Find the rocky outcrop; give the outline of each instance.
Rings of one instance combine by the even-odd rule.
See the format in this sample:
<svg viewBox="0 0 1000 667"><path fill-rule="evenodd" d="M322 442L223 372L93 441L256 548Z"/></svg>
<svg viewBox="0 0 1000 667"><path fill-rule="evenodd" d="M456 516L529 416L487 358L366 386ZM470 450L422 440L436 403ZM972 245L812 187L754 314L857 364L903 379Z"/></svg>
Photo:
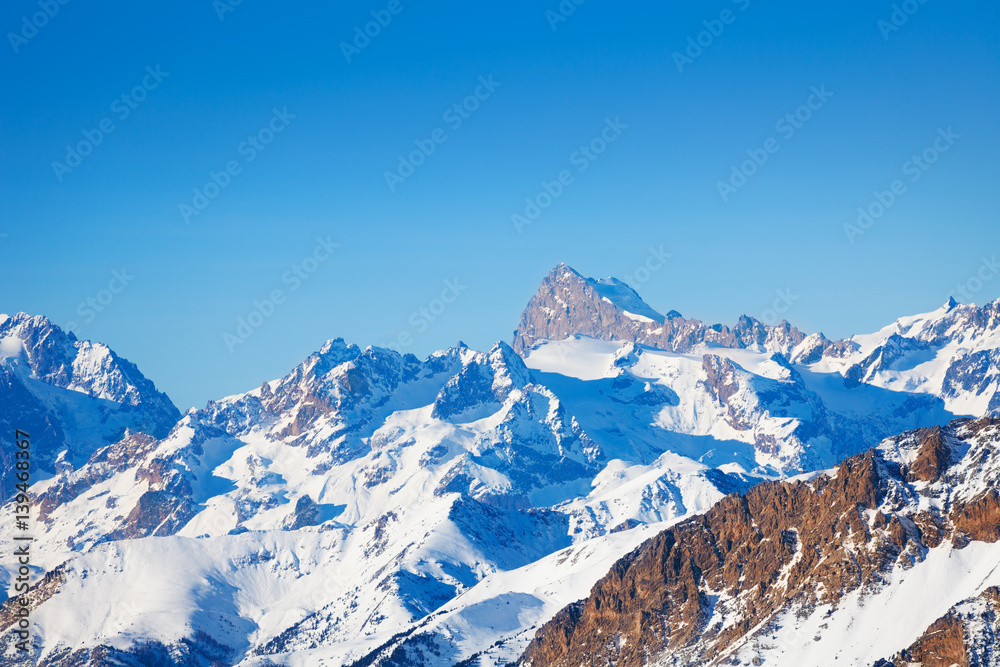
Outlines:
<svg viewBox="0 0 1000 667"><path fill-rule="evenodd" d="M696 319L686 319L674 310L665 318L650 307L628 286L613 278L598 280L587 278L561 263L549 273L523 312L514 336L513 349L523 356L538 342L544 340L563 340L577 333L602 340L628 341L672 351L687 352L700 343L708 343L731 348L742 348L791 354L792 350L806 339L806 335L785 322L770 327L749 316L742 316L732 328L719 324L707 325ZM811 340L810 353L828 348L831 343L820 335Z"/></svg>
<svg viewBox="0 0 1000 667"><path fill-rule="evenodd" d="M982 493L970 501L962 503L956 506L951 515L951 519L956 529L967 535L974 540L993 542L1000 540L1000 493L995 487Z"/></svg>
<svg viewBox="0 0 1000 667"><path fill-rule="evenodd" d="M100 446L119 440L126 431L145 433L157 437L165 436L181 416L170 400L129 361L120 357L103 344L77 340L73 334L65 332L44 317L19 313L12 316L0 315L0 341L3 345L3 354L0 358L0 402L4 407L0 420L0 458L6 463L14 449L12 441L14 430L19 429L32 435L32 464L42 471L55 474L58 456L62 464L81 465ZM7 497L14 488L13 465L3 465L0 469L0 493Z"/></svg>
<svg viewBox="0 0 1000 667"><path fill-rule="evenodd" d="M932 624L916 642L892 658L880 660L873 667L909 667L916 665L927 667L989 667L1000 663L1000 587L993 586L974 598L966 600L950 609L948 613Z"/></svg>
<svg viewBox="0 0 1000 667"><path fill-rule="evenodd" d="M139 432L134 434L126 432L125 437L117 443L102 448L95 452L81 470L76 472L66 471L37 498L39 521L47 521L53 510L62 505L71 502L97 484L111 478L116 474L127 470L150 454L160 441Z"/></svg>
<svg viewBox="0 0 1000 667"><path fill-rule="evenodd" d="M809 365L824 361L824 373L833 370L843 375L845 387L854 388L866 384L895 389L905 384L906 390L935 395L960 408L952 413L981 416L992 411L1000 412L1000 351L995 343L1000 324L1000 299L980 307L971 304L961 305L953 300L931 313L901 319L880 331L874 344L868 336L864 347L854 338L832 342L819 333L806 335L785 321L770 326L744 314L732 327L687 319L673 310L665 318L646 304L630 287L613 278L598 280L584 277L562 263L548 274L522 313L512 344L517 353L526 356L543 341L560 341L578 335L604 340L631 342L673 352L687 353L702 345L781 354L793 364ZM935 374L924 376L916 370L928 360L937 359L947 368L943 378ZM899 374L907 375L905 383L900 381Z"/></svg>
<svg viewBox="0 0 1000 667"><path fill-rule="evenodd" d="M761 484L743 495L730 495L706 513L663 532L617 563L583 601L565 610L540 630L519 662L526 667L575 667L581 664L608 664L620 667L647 665L650 658L672 659L674 665L718 664L737 643L745 643L794 602L801 611L839 602L851 591L877 591L893 569L915 567L933 547L953 540L956 549L968 542L960 537L992 542L1000 539L1000 514L996 489L988 488L1000 467L1000 429L993 420L957 420L946 428L909 434L864 454L845 460L832 475L822 475L812 480ZM938 652L957 657L955 623L947 620L915 650L914 656ZM962 441L969 449L960 461L953 461L951 441ZM937 526L941 534L922 530L920 524Z"/></svg>

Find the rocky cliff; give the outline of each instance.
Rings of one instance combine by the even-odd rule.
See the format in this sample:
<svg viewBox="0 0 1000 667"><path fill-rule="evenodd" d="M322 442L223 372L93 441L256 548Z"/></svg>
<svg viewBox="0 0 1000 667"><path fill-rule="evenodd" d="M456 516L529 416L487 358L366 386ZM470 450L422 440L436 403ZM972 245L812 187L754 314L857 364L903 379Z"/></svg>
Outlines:
<svg viewBox="0 0 1000 667"><path fill-rule="evenodd" d="M577 333L602 340L629 341L670 351L685 352L700 344L781 353L787 356L808 338L786 322L773 326L768 326L748 316L742 316L733 328L719 324L707 325L696 319L686 319L673 310L665 317L646 304L631 287L614 278L598 280L586 278L564 264L560 264L547 275L523 312L514 337L513 348L523 355L541 340L563 340ZM810 342L810 353L817 347L820 354L833 344L820 335Z"/></svg>
<svg viewBox="0 0 1000 667"><path fill-rule="evenodd" d="M1000 539L1000 508L996 489L1000 479L1000 421L989 419L955 421L946 428L926 429L886 441L879 448L846 460L832 472L809 479L761 484L744 495L731 495L703 515L686 521L658 535L615 564L585 599L568 607L540 629L519 663L525 667L573 667L596 664L626 667L643 665L802 664L789 657L825 643L832 656L851 651L850 641L832 628L859 603L875 607L894 594L894 584L911 570L918 577L933 570L925 563L957 554L977 542L991 544ZM996 625L990 583L997 578L996 562L975 562L969 566L985 573L978 584L980 622L975 633L967 629L962 611L949 612L910 646L905 632L895 632L902 656L948 655L923 664L969 664L968 655L986 643ZM930 619L938 618L933 609L953 606L946 598L924 600ZM815 635L794 632L818 618L823 621Z"/></svg>

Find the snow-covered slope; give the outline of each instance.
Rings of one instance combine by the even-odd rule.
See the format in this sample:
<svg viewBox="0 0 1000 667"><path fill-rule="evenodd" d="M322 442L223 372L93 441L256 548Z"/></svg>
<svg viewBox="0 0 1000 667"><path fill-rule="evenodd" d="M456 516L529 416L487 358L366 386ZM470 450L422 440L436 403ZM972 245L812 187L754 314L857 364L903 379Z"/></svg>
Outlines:
<svg viewBox="0 0 1000 667"><path fill-rule="evenodd" d="M743 496L727 498L704 515L679 523L649 540L613 566L582 601L565 608L539 631L523 656L524 667L575 667L586 660L618 667L747 664L864 666L901 653L898 665L995 664L996 601L1000 571L1000 420L957 420L945 428L925 429L886 440L874 451L849 459L828 473L788 482L762 484ZM943 627L931 627L950 614L958 626L956 644L926 663L905 658L921 651ZM973 652L987 661L970 662Z"/></svg>
<svg viewBox="0 0 1000 667"><path fill-rule="evenodd" d="M252 391L189 411L162 440L135 433L96 450L86 464L35 485L41 510L35 564L48 572L60 567L63 583L38 609L37 655L43 664L92 660L107 651L162 657L179 651L191 665L219 660L261 665L260 659L309 651L339 664L362 657L489 576L527 566L560 550L647 523L666 521L705 509L731 491L746 488L753 482L650 445L624 459L611 456L503 342L487 353L454 347L422 361L377 347L363 350L339 340L331 341L286 376ZM108 585L121 592L96 611L79 603ZM135 622L122 622L121 604ZM146 589L159 592L127 601ZM469 652L484 648L471 641Z"/></svg>
<svg viewBox="0 0 1000 667"><path fill-rule="evenodd" d="M942 397L948 410L956 414L978 416L1000 409L1000 299L979 308L973 304L960 305L951 300L940 308L927 314L902 318L873 334L855 336L845 341L845 345L854 351L841 357L826 356L810 367L819 372L839 372L851 383L860 383L900 391L929 394Z"/></svg>
<svg viewBox="0 0 1000 667"><path fill-rule="evenodd" d="M733 329L658 313L621 281L585 279L567 267L556 267L526 310L513 347L501 342L485 353L461 345L424 358L331 340L282 378L180 415L136 369L102 345L77 341L40 317L0 318L4 406L49 441L48 470L32 487L38 506L33 562L34 658L44 664L285 665L403 665L506 664L522 652L534 631L565 605L584 596L613 563L651 536L767 479L826 469L900 432L996 408L997 303L981 308L953 304L922 317L906 318L878 333L838 342L743 317ZM10 599L0 607L1 664L12 664ZM0 508L0 540L11 540L13 506ZM0 559L0 579L10 583L18 563L10 556Z"/></svg>
<svg viewBox="0 0 1000 667"><path fill-rule="evenodd" d="M941 399L925 394L900 392L864 384L846 384L841 374L816 372L805 366L792 365L780 355L733 348L698 346L687 353L670 352L642 346L573 336L567 340L537 343L525 360L539 378L577 417L584 429L615 457L630 460L648 460L654 451L666 449L725 470L763 475L788 474L826 468L888 436L917 427L944 423L951 418Z"/></svg>
<svg viewBox="0 0 1000 667"><path fill-rule="evenodd" d="M55 474L57 466L80 465L96 448L121 438L126 429L163 436L181 415L168 398L140 373L136 366L115 354L106 345L78 340L43 317L19 313L13 316L0 315L0 426L0 491L5 499L13 492L13 437L16 428L31 433L36 444L32 454L35 478Z"/></svg>

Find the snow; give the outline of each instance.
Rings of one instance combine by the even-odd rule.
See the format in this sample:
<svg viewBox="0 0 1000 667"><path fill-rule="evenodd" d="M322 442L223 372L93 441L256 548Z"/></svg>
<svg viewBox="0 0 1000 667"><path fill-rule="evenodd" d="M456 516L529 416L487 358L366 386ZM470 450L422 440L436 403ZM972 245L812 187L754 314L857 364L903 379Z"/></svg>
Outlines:
<svg viewBox="0 0 1000 667"><path fill-rule="evenodd" d="M934 311L914 316L903 317L874 333L853 336L848 340L858 345L858 350L845 358L824 357L810 366L810 370L819 374L844 374L849 368L870 356L895 335L917 344L918 348L904 353L888 367L866 375L864 381L870 385L899 392L907 392L942 396L947 410L955 415L980 416L987 412L993 393L988 391L980 394L964 391L956 395L947 395L943 391L946 376L956 361L976 352L997 350L1000 346L1000 327L995 319L988 319L982 327L974 325L978 311L976 305L956 305L946 304Z"/></svg>
<svg viewBox="0 0 1000 667"><path fill-rule="evenodd" d="M480 660L481 667L492 667L511 663L521 654L533 635L532 629L541 625L567 604L586 597L597 580L604 576L617 560L647 540L674 524L675 520L600 537L559 551L518 569L493 573L476 586L439 609L422 631L444 633L456 639L459 655L466 657L489 646ZM306 666L312 655L290 664ZM440 662L440 667L448 667L458 660Z"/></svg>
<svg viewBox="0 0 1000 667"><path fill-rule="evenodd" d="M7 336L0 339L0 358L5 359L16 358L23 354L24 350L24 345L22 339L16 336ZM5 322L9 319L5 314L3 319L0 323Z"/></svg>
<svg viewBox="0 0 1000 667"><path fill-rule="evenodd" d="M767 353L702 345L689 353L676 353L627 343L576 336L565 340L544 342L531 350L524 364L575 414L586 432L605 436L602 446L608 455L649 464L664 449L718 467L741 470L764 476L795 474L804 469L827 468L839 461L832 438L821 434L801 443L796 435L799 425L813 421L816 414L825 409L856 423L857 443L851 446L840 433L836 445L861 451L886 436L911 428L947 422L952 416L939 404L915 405L908 393L867 385L849 388L839 373L820 373L807 366L785 367ZM724 406L706 386L705 353L736 363L735 389ZM755 443L773 440L783 444L775 454L761 451ZM620 380L627 375L644 384L621 389ZM662 393L662 401L643 400L655 391ZM771 404L776 395L788 396ZM740 424L734 414L750 425Z"/></svg>
<svg viewBox="0 0 1000 667"><path fill-rule="evenodd" d="M606 278L599 280L588 279L588 284L607 302L615 306L632 319L645 322L663 322L665 317L646 304L636 292L626 284L614 278Z"/></svg>
<svg viewBox="0 0 1000 667"><path fill-rule="evenodd" d="M953 550L949 544L930 550L925 561L910 569L895 568L890 576L887 587L874 600L859 590L847 595L832 613L829 607L818 608L805 619L799 619L794 610L787 612L776 621L780 628L775 634L775 639L764 642L760 655L779 664L798 665L830 664L831 657L841 665L869 665L879 658L887 658L915 643L925 630L953 606L991 586L1000 585L1000 544L973 543L961 550ZM757 653L752 646L744 646L731 653L748 663Z"/></svg>
<svg viewBox="0 0 1000 667"><path fill-rule="evenodd" d="M505 344L484 353L459 346L414 365L389 351L330 341L286 377L266 384L287 403L275 414L265 408L260 387L190 412L154 449L117 471L98 461L35 483L35 494L77 480L83 492L55 508L38 534L36 566L49 570L65 562L70 576L58 595L33 614L47 651L110 644L123 648L151 638L171 645L202 629L232 647L244 666L269 664L248 654L282 635L281 659L297 665L346 664L403 632L432 635L448 648L439 665L446 667L489 647L479 664L493 667L518 656L537 627L568 603L583 597L616 560L669 525L712 507L734 485L787 476L807 481L841 461L848 422L860 449L907 428L945 422L955 412L982 410L991 396L958 395L914 405L914 394L938 395L951 361L971 351L1000 347L1000 331L959 335L931 350L915 349L856 388L847 388L842 374L896 334L929 335L968 308L955 307L901 320L875 334L853 338L861 348L849 357L788 366L765 352L702 345L685 354L577 335L562 341L541 341L522 363ZM885 607L861 596L847 599L831 617L786 618L775 650L781 664L820 664L832 654L844 665L861 656L890 656L951 606L996 581L997 548L976 543L960 551L939 548L911 570L893 573ZM68 435L86 457L127 422L99 407L141 399L135 386L114 386L111 351L98 343L76 342L70 393L32 377L20 363L23 347L18 337L0 338L0 356L43 402L73 416ZM176 535L104 542L156 482L143 473L164 464L188 490L197 513ZM631 320L664 321L622 282L593 280L594 289ZM300 498L316 504L315 524L291 530ZM954 491L957 498L969 498L997 481L981 476ZM881 446L902 462L913 460L912 442L893 441ZM0 564L0 580L9 582L14 563ZM829 624L818 643L811 638L822 623ZM933 604L916 604L927 593L935 596ZM709 378L706 364L726 377ZM923 498L921 507L945 502Z"/></svg>

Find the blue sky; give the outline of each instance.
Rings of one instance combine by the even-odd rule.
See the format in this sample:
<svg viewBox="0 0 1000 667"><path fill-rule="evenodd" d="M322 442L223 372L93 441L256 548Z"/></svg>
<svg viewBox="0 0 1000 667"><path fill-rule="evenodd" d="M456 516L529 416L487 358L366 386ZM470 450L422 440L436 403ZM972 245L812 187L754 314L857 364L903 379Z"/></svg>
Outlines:
<svg viewBox="0 0 1000 667"><path fill-rule="evenodd" d="M979 304L1000 297L1000 277L976 282L983 263L999 251L1000 7L991 2L848 2L808 7L792 2L611 3L533 2L446 4L414 0L287 4L199 0L164 3L101 3L13 0L1 8L0 99L0 234L6 273L2 311L41 313L129 357L182 407L245 390L284 373L332 336L379 346L402 340L418 357L461 340L480 349L511 336L520 312L547 271L562 261L592 276L628 276L652 307L730 324L742 313L765 317L781 292L783 315L802 329L839 337L875 329L902 315L934 309L960 286ZM670 254L657 271L643 271L652 254ZM859 207L877 214L858 228ZM532 224L514 224L528 210Z"/></svg>

